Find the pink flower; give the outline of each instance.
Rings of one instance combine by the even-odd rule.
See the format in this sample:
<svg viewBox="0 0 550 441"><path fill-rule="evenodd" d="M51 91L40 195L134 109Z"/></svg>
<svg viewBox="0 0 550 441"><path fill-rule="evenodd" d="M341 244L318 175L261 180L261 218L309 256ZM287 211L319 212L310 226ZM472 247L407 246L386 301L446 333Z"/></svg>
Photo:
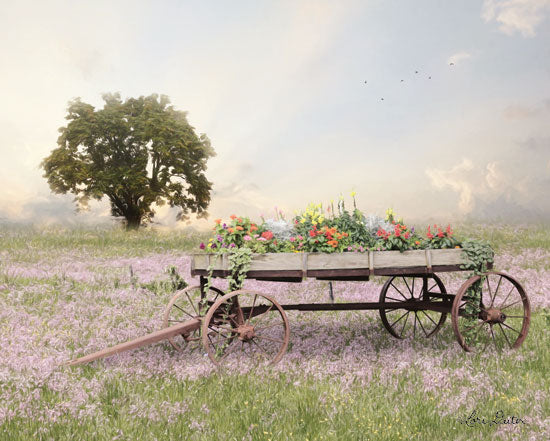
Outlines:
<svg viewBox="0 0 550 441"><path fill-rule="evenodd" d="M242 238L246 241L248 241L252 240L252 237L248 235L246 235Z"/></svg>
<svg viewBox="0 0 550 441"><path fill-rule="evenodd" d="M267 241L267 239L263 237L258 237L257 240L260 241Z"/></svg>
<svg viewBox="0 0 550 441"><path fill-rule="evenodd" d="M295 237L291 237L289 240L292 242L293 242L297 239Z"/></svg>

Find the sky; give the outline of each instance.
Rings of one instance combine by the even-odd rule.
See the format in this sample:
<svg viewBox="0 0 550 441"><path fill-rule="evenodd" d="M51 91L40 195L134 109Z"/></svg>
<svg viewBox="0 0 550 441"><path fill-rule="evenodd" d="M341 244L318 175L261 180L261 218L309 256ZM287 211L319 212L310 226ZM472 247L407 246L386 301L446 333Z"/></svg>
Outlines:
<svg viewBox="0 0 550 441"><path fill-rule="evenodd" d="M389 206L405 218L444 222L468 219L512 222L549 221L550 215L550 0L412 1L205 1L53 1L33 2L0 0L0 97L0 221L43 223L100 223L109 222L109 202L92 203L89 213L76 213L72 196L52 194L38 164L55 148L59 128L64 125L68 102L77 97L101 109L103 92L119 92L123 98L165 93L177 110L184 110L197 133L207 134L217 155L208 162L207 178L214 183L209 221L191 221L199 229L231 214L272 217L276 206L290 216L310 202L327 203L356 190L358 206L366 213L382 214ZM175 227L175 211L159 206L155 220L160 225Z"/></svg>

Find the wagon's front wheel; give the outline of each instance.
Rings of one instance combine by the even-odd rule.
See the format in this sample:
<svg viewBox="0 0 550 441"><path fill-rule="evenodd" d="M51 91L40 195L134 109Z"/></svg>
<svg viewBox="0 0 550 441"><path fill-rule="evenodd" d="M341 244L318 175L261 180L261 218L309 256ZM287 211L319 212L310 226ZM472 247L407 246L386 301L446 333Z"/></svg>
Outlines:
<svg viewBox="0 0 550 441"><path fill-rule="evenodd" d="M436 274L429 275L405 276L394 276L389 278L382 288L379 299L379 303L385 303L388 307L379 309L382 322L387 331L396 338L401 339L419 336L430 337L439 331L446 319L446 312L424 309L429 304L443 308L450 305L444 284Z"/></svg>
<svg viewBox="0 0 550 441"><path fill-rule="evenodd" d="M478 350L484 350L492 346L497 349L510 348L518 348L523 342L527 336L530 320L530 306L528 298L523 288L518 281L503 273L497 272L489 272L482 276L478 275L467 280L460 288L454 300L452 308L452 325L457 340L464 350L470 352Z"/></svg>
<svg viewBox="0 0 550 441"><path fill-rule="evenodd" d="M290 334L290 328L286 314L281 305L269 296L255 292L244 290L239 290L228 294L218 299L209 310L202 323L202 343L210 359L217 365L224 365L232 360L241 365L275 364L282 358L288 346Z"/></svg>
<svg viewBox="0 0 550 441"><path fill-rule="evenodd" d="M194 318L201 318L205 316L210 306L214 304L216 300L224 295L223 291L211 286L207 291L203 292L201 286L191 286L176 292L171 299L165 309L163 316L163 329ZM193 346L200 342L200 327L198 329L183 335L168 338L169 342L176 350L181 351L190 344Z"/></svg>

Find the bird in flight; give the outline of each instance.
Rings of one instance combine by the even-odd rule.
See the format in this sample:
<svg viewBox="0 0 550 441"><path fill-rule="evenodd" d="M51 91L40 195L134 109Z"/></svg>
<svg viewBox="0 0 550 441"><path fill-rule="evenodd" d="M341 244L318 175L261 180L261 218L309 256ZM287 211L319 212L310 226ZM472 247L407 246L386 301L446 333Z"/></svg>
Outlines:
<svg viewBox="0 0 550 441"><path fill-rule="evenodd" d="M454 66L454 62L450 62L449 64L450 66Z"/></svg>
<svg viewBox="0 0 550 441"><path fill-rule="evenodd" d="M367 84L367 81L365 79L364 83Z"/></svg>
<svg viewBox="0 0 550 441"><path fill-rule="evenodd" d="M384 98L381 98L381 101L384 101Z"/></svg>
<svg viewBox="0 0 550 441"><path fill-rule="evenodd" d="M433 77L429 76L428 79L431 79Z"/></svg>
<svg viewBox="0 0 550 441"><path fill-rule="evenodd" d="M419 73L417 69L415 72L415 74L418 74Z"/></svg>
<svg viewBox="0 0 550 441"><path fill-rule="evenodd" d="M404 82L404 80L402 78L400 82Z"/></svg>

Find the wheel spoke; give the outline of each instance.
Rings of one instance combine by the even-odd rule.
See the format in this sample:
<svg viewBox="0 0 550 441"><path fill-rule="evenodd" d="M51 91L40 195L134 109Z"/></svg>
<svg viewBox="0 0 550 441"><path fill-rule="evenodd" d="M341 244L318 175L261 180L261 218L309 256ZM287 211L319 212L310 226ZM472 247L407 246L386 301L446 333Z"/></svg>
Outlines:
<svg viewBox="0 0 550 441"><path fill-rule="evenodd" d="M393 284L393 279L390 283L391 286L406 300L410 300L408 298L404 296L402 292Z"/></svg>
<svg viewBox="0 0 550 441"><path fill-rule="evenodd" d="M385 295L385 299L389 299L393 300L397 302L404 302L400 299L396 299L392 297L386 296Z"/></svg>
<svg viewBox="0 0 550 441"><path fill-rule="evenodd" d="M429 335L429 334L424 327L421 320L420 319L419 317L418 320L420 326L426 337L430 336Z"/></svg>
<svg viewBox="0 0 550 441"><path fill-rule="evenodd" d="M491 298L491 303L492 305L492 301L493 297L491 291L489 280L489 277L487 276L485 276L487 284L489 295L490 300Z"/></svg>
<svg viewBox="0 0 550 441"><path fill-rule="evenodd" d="M521 335L521 332L517 331L517 330L510 326L505 323L502 323L500 324L512 330L518 334L519 335Z"/></svg>
<svg viewBox="0 0 550 441"><path fill-rule="evenodd" d="M267 310L263 313L258 315L259 319L258 320L255 324L254 326L257 326L267 315L272 309L274 305L273 303L272 303Z"/></svg>
<svg viewBox="0 0 550 441"><path fill-rule="evenodd" d="M420 311L423 312L426 317L428 317L429 320L436 326L437 326L437 323L423 310Z"/></svg>
<svg viewBox="0 0 550 441"><path fill-rule="evenodd" d="M191 299L188 293L189 292L185 292L185 294L188 299L191 306L195 312L198 317L200 315L196 308L195 307L194 303Z"/></svg>
<svg viewBox="0 0 550 441"><path fill-rule="evenodd" d="M400 335L401 338L402 336L404 331L407 323L408 322L408 318L410 313L410 311L407 311L407 316L404 322Z"/></svg>
<svg viewBox="0 0 550 441"><path fill-rule="evenodd" d="M395 324L401 320L404 316L410 312L411 311L407 311L394 322L390 325L390 328L393 328Z"/></svg>
<svg viewBox="0 0 550 441"><path fill-rule="evenodd" d="M512 347L512 345L509 340L507 335L502 327L500 323L498 323L499 326L509 346Z"/></svg>
<svg viewBox="0 0 550 441"><path fill-rule="evenodd" d="M259 343L254 340L256 339L252 339L251 341L262 350L265 354L269 356L269 354Z"/></svg>
<svg viewBox="0 0 550 441"><path fill-rule="evenodd" d="M249 324L252 317L253 317L253 313L257 297L257 293L256 295L255 293L253 303L250 311L249 316L246 322L247 326Z"/></svg>
<svg viewBox="0 0 550 441"><path fill-rule="evenodd" d="M501 304L502 305L506 304L506 302L513 291L514 291L515 287L516 286L512 286L512 287L504 300ZM502 309L501 307L500 309Z"/></svg>
<svg viewBox="0 0 550 441"><path fill-rule="evenodd" d="M413 338L415 338L416 334L416 325L417 317L417 313L418 312L414 311L414 315L413 330Z"/></svg>
<svg viewBox="0 0 550 441"><path fill-rule="evenodd" d="M501 311L510 307L523 301L521 300L523 299L520 299L504 307L500 308Z"/></svg>
<svg viewBox="0 0 550 441"><path fill-rule="evenodd" d="M493 296L491 303L490 308L492 308L498 292L501 282L503 278L504 277L500 276L497 286L497 287Z"/></svg>
<svg viewBox="0 0 550 441"><path fill-rule="evenodd" d="M410 287L409 288L409 284L407 282L405 277L402 277L403 280L408 290L411 295L411 297L414 297Z"/></svg>
<svg viewBox="0 0 550 441"><path fill-rule="evenodd" d="M180 307L176 304L174 302L174 305L172 305L181 311L185 314L187 314L189 317L194 318L196 317L190 314L186 311Z"/></svg>
<svg viewBox="0 0 550 441"><path fill-rule="evenodd" d="M470 330L480 326L484 324L485 322L486 321L482 321L480 322L475 324L463 330L464 333L469 331Z"/></svg>

